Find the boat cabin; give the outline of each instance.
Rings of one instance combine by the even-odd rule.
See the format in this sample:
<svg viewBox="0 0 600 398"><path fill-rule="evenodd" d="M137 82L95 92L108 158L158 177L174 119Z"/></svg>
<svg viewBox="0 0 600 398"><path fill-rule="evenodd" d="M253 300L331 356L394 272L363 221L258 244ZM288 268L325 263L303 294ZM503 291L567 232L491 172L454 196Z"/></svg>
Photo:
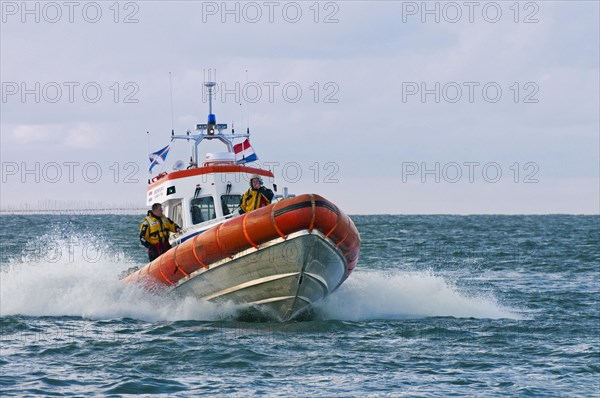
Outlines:
<svg viewBox="0 0 600 398"><path fill-rule="evenodd" d="M284 189L285 195L277 195L277 189L272 172L247 165L257 159L255 155L244 146L250 136L249 128L245 133L227 132L227 124L217 124L215 116L212 112L212 89L216 83L204 83L209 91L209 109L208 122L204 124L197 124L195 134L188 130L185 135L171 134L171 140L185 140L193 145L191 158L187 169L182 161L176 161L172 172L162 172L149 180L146 203L149 208L153 203L162 203L164 215L170 218L182 228L182 232L172 236L172 244L178 244L199 233L238 214L241 196L250 188L251 176L256 175L261 177L264 186L272 190L276 198L287 197L287 189ZM198 146L203 140L219 140L227 147L227 152L206 153L205 158L200 162ZM237 160L234 144L235 139L243 139L242 152L238 151Z"/></svg>
<svg viewBox="0 0 600 398"><path fill-rule="evenodd" d="M165 214L184 229L193 226L224 218L225 219L238 214L241 197L249 188L252 175L260 175L264 185L275 192L276 188L273 173L267 170L236 164L230 153L208 153L206 162L201 166L158 175L148 187L147 203L148 207L157 202L162 204Z"/></svg>

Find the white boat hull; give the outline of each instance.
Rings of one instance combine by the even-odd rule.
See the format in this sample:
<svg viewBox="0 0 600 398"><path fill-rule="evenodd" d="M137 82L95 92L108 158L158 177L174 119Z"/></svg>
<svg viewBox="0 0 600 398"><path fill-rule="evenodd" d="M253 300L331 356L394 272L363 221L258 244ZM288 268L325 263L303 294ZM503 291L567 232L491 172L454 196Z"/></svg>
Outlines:
<svg viewBox="0 0 600 398"><path fill-rule="evenodd" d="M250 249L211 265L209 269L201 269L178 282L174 288L181 294L194 296L216 302L234 302L258 310L269 318L285 321L295 318L316 303L331 294L347 277L347 266L345 258L339 249L332 242L317 231L302 231L292 234L286 239L277 239L262 245L260 249Z"/></svg>

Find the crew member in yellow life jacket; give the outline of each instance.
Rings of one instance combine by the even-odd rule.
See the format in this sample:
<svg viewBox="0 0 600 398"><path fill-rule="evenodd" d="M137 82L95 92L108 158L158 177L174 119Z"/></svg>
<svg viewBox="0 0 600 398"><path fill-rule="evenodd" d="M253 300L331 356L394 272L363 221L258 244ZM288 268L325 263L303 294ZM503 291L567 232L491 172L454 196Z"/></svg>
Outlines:
<svg viewBox="0 0 600 398"><path fill-rule="evenodd" d="M169 238L169 232L177 232L181 231L181 228L169 218L163 215L163 210L160 203L154 203L151 209L140 225L140 243L148 249L148 253L149 261L152 261L171 248L168 238Z"/></svg>
<svg viewBox="0 0 600 398"><path fill-rule="evenodd" d="M240 214L241 214L269 205L273 199L274 193L269 189L263 186L262 178L258 175L252 175L250 182L250 189L242 196L240 204Z"/></svg>

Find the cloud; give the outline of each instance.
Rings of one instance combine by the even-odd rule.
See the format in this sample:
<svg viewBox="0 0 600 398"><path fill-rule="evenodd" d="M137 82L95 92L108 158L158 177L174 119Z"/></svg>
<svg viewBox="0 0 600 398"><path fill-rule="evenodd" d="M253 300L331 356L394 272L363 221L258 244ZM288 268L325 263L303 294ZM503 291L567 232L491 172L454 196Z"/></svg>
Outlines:
<svg viewBox="0 0 600 398"><path fill-rule="evenodd" d="M106 128L101 125L88 123L66 123L62 124L35 124L1 125L2 132L3 148L7 149L7 147L16 148L20 147L39 148L43 148L55 150L66 149L92 149L100 147L105 144L103 137L103 132Z"/></svg>

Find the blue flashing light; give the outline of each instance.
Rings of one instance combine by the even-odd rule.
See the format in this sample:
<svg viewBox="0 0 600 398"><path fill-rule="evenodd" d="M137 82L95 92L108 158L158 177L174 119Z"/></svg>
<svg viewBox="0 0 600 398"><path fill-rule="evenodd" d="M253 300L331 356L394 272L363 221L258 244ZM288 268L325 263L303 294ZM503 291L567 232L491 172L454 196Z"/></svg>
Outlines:
<svg viewBox="0 0 600 398"><path fill-rule="evenodd" d="M216 116L213 114L209 114L208 117L208 124L216 124Z"/></svg>

